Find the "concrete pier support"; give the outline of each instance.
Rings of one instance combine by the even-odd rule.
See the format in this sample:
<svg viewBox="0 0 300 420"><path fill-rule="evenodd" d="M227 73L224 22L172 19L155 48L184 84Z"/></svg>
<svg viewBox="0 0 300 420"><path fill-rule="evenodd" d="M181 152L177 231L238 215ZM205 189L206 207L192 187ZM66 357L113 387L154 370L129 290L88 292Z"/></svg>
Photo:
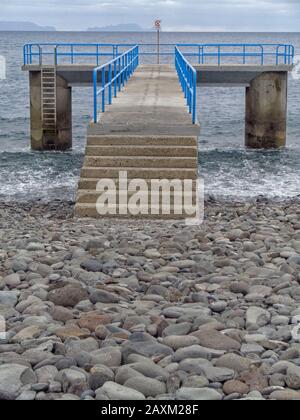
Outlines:
<svg viewBox="0 0 300 420"><path fill-rule="evenodd" d="M56 125L54 129L50 129L44 126L42 115L42 96L41 75L41 71L29 71L30 89L30 106L31 146L32 150L42 151L47 150L57 150L64 151L70 149L72 146L72 90L65 79L57 75L56 82Z"/></svg>
<svg viewBox="0 0 300 420"><path fill-rule="evenodd" d="M246 124L245 141L246 147L255 149L264 148L280 148L286 145L287 113L287 90L288 72L265 72L252 80L250 87L246 87Z"/></svg>

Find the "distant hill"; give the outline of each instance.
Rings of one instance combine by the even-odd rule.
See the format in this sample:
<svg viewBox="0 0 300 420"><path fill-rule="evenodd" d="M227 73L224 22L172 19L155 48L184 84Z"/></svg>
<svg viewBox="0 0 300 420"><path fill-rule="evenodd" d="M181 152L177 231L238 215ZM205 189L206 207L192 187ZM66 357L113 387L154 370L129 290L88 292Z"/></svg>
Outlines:
<svg viewBox="0 0 300 420"><path fill-rule="evenodd" d="M119 24L117 25L111 25L103 27L97 27L89 28L86 30L93 32L140 32L151 31L151 30L143 28L139 25L137 24Z"/></svg>
<svg viewBox="0 0 300 420"><path fill-rule="evenodd" d="M0 21L0 31L56 31L56 28L55 28L51 26L41 26L31 22L5 21Z"/></svg>

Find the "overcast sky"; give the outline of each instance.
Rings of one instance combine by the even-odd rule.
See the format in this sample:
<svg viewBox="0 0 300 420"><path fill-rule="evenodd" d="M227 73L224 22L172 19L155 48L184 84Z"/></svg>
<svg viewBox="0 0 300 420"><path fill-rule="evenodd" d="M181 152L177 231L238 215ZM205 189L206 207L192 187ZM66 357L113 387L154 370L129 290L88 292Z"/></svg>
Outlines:
<svg viewBox="0 0 300 420"><path fill-rule="evenodd" d="M146 28L150 28L155 18L162 18L164 30L207 31L300 31L300 0L123 0L0 0L0 20L17 21L15 20L30 21L43 25L55 26L59 30L84 30L89 27L123 23L137 23Z"/></svg>

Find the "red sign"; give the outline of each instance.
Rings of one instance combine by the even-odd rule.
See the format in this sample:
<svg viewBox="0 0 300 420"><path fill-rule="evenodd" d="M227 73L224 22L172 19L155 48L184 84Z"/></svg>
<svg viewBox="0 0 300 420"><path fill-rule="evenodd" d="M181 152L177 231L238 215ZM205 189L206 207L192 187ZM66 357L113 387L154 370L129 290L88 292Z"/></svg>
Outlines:
<svg viewBox="0 0 300 420"><path fill-rule="evenodd" d="M157 30L158 28L158 30L161 29L161 20L157 19L155 22L155 26Z"/></svg>

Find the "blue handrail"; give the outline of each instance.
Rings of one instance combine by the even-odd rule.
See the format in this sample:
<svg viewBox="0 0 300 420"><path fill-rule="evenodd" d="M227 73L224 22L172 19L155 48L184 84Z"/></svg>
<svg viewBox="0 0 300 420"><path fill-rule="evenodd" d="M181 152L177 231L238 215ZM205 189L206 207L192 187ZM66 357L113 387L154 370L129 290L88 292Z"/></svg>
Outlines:
<svg viewBox="0 0 300 420"><path fill-rule="evenodd" d="M262 65L268 64L272 65L277 64L291 65L294 63L295 47L290 44L257 44L253 43L245 44L236 43L226 44L220 44L217 43L213 44L178 44L182 51L185 48L184 55L190 57L196 57L198 60L198 64L203 64L222 65L224 61L223 58L242 58L242 64L252 64L249 59L257 57ZM211 63L206 60L208 58L216 58L216 60ZM196 51L186 51L187 48L194 48ZM225 64L231 64L228 60ZM269 61L267 62L268 57Z"/></svg>
<svg viewBox="0 0 300 420"><path fill-rule="evenodd" d="M182 44L172 44L162 43L160 51L160 56L168 58L174 56L174 47L177 46L188 57L193 57L197 58L199 64L210 64L207 62L213 60L213 65L220 65L224 64L225 59L234 59L234 64L238 58L242 58L242 64L251 64L251 59L258 58L261 65L267 64L280 65L278 64L290 65L294 64L295 49L293 45L289 44L243 44L239 43L223 44ZM32 44L25 44L23 48L23 57L24 65L29 65L36 64L36 59L40 65L44 57L52 56L54 62L58 64L64 58L71 64L76 64L76 59L85 57L94 59L97 66L101 57L110 57L115 58L122 54L127 50L134 47L134 44L119 44L75 43L34 43ZM139 44L140 50L138 55L148 57L157 56L156 44L146 43L148 44Z"/></svg>
<svg viewBox="0 0 300 420"><path fill-rule="evenodd" d="M98 123L98 98L101 94L101 110L104 114L106 107L106 101L110 106L113 96L117 98L117 92L122 90L121 89L130 78L138 66L139 64L139 46L137 45L110 61L94 69L93 74L94 96L94 123ZM101 88L98 90L98 74L101 73Z"/></svg>
<svg viewBox="0 0 300 420"><path fill-rule="evenodd" d="M197 72L194 67L190 64L179 49L178 47L175 47L175 64L181 86L185 96L189 110L192 115L192 121L195 125L197 121Z"/></svg>

